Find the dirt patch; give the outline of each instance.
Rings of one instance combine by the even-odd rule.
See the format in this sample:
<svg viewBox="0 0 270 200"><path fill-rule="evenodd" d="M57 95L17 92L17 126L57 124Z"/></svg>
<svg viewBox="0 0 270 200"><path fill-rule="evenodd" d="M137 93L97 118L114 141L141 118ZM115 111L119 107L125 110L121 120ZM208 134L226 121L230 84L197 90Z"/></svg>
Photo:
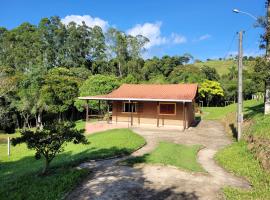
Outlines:
<svg viewBox="0 0 270 200"><path fill-rule="evenodd" d="M253 135L249 135L247 139L248 143L248 147L250 151L254 153L254 154L258 159L260 162L262 167L266 170L270 172L270 140L264 138L258 137L254 137Z"/></svg>
<svg viewBox="0 0 270 200"><path fill-rule="evenodd" d="M102 161L82 164L81 167L92 168L93 172L92 177L90 177L71 193L67 199L208 199L223 199L220 189L225 186L229 186L245 188L250 188L249 183L227 172L215 163L214 156L218 149L222 148L231 143L230 140L226 137L223 126L219 122L207 121L202 121L196 128L192 128L184 132L177 130L167 130L155 128L134 128L133 130L143 136L147 140L147 145L132 154L131 156L140 156L155 149L160 141L167 141L181 144L190 145L199 144L206 147L198 152L198 161L208 173L194 173L179 169L175 167L143 164L137 165L134 167L125 166L116 164L125 158Z"/></svg>

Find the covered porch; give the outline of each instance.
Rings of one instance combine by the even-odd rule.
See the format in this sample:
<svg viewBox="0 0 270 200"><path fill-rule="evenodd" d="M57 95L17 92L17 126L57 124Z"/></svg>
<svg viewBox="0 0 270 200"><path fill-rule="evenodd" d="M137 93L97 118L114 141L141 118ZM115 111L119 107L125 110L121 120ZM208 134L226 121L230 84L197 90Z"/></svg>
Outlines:
<svg viewBox="0 0 270 200"><path fill-rule="evenodd" d="M184 130L189 127L192 121L193 115L190 111L192 108L192 102L185 102L157 101L149 100L147 101L143 100L119 99L115 100L111 99L96 97L82 97L86 102L86 114L85 119L87 124L92 124L88 125L89 129L98 130L103 130L111 128L119 128L140 127L138 126L165 128L179 129ZM98 112L92 113L89 103L92 100L98 101L99 108ZM102 102L106 104L107 108L106 112L101 112L100 107Z"/></svg>
<svg viewBox="0 0 270 200"><path fill-rule="evenodd" d="M185 130L187 128L191 126L195 119L194 103L197 92L197 84L163 84L165 85L157 84L123 84L122 86L108 94L103 95L79 97L79 99L86 101L86 120L88 123L91 118L96 118L104 120L109 124L125 125L125 127L148 126L174 128ZM89 112L89 101L98 101L99 111L93 114ZM105 102L107 105L107 111L101 111L100 108L101 102Z"/></svg>

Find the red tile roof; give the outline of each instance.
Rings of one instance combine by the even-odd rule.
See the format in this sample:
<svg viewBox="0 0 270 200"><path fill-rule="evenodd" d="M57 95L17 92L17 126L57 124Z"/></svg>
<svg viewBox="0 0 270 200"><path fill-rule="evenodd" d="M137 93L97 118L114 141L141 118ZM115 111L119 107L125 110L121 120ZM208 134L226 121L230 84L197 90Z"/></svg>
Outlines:
<svg viewBox="0 0 270 200"><path fill-rule="evenodd" d="M85 97L78 97L81 99L89 99L120 100L132 100L163 101L161 100L168 101L192 101L195 97L197 93L197 84L142 84L124 84L117 89L106 95L91 96Z"/></svg>

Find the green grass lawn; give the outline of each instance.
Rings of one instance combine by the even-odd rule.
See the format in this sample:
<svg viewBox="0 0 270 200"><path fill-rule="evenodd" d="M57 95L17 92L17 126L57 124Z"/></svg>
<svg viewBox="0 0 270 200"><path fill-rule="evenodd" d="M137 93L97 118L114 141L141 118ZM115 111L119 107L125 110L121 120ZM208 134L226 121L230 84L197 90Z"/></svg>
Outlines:
<svg viewBox="0 0 270 200"><path fill-rule="evenodd" d="M148 154L143 155L143 156L131 158L124 161L123 164L132 165L136 164L137 163L148 163L157 164L170 165L174 166L191 171L200 172L205 172L204 170L197 161L197 153L201 148L201 146L197 145L192 146L188 146L166 142L160 142L160 143L156 149L152 152Z"/></svg>
<svg viewBox="0 0 270 200"><path fill-rule="evenodd" d="M79 120L75 122L76 128L80 130L81 129L85 129L85 120Z"/></svg>
<svg viewBox="0 0 270 200"><path fill-rule="evenodd" d="M264 115L263 112L263 108L264 110L263 104L252 107L251 106L247 112L246 110L246 116L252 119L252 124L246 132L248 134L250 134L256 137L260 137L265 139L270 140L270 115Z"/></svg>
<svg viewBox="0 0 270 200"><path fill-rule="evenodd" d="M244 177L252 184L252 190L246 190L229 187L224 188L224 193L227 199L237 199L241 200L246 199L258 199L263 200L270 199L270 173L268 173L262 169L258 161L254 157L254 155L247 149L247 145L244 141L236 143L218 152L216 156L216 160L225 168L230 171L239 176Z"/></svg>
<svg viewBox="0 0 270 200"><path fill-rule="evenodd" d="M50 174L45 177L36 176L42 168L44 160L34 160L34 151L27 150L26 145L20 145L11 148L11 157L6 156L7 148L6 144L0 144L0 199L60 199L81 180L81 178L87 175L88 171L75 169L74 167L85 160L104 158L119 155L129 154L138 148L145 144L145 139L128 129L115 129L94 134L87 137L90 143L87 145L80 144L76 145L72 144L67 144L64 152L60 154L52 161L51 166Z"/></svg>
<svg viewBox="0 0 270 200"><path fill-rule="evenodd" d="M237 111L237 104L230 104L230 105L223 107L206 107L202 108L202 113L203 111L202 118L202 119L207 120L219 120L223 118L228 114ZM259 106L262 104L262 101L250 100L246 100L248 101L244 101L244 112L249 113L252 108Z"/></svg>

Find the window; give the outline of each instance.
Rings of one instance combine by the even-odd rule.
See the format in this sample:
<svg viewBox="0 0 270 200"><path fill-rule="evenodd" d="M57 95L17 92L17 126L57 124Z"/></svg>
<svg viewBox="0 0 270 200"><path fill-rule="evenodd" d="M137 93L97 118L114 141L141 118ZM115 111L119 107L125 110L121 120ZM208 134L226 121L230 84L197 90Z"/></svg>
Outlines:
<svg viewBox="0 0 270 200"><path fill-rule="evenodd" d="M136 113L137 111L137 103L124 102L123 104L122 111L122 112L129 113L131 112Z"/></svg>
<svg viewBox="0 0 270 200"><path fill-rule="evenodd" d="M159 108L159 114L164 115L175 115L176 113L176 104L174 103L160 103Z"/></svg>

